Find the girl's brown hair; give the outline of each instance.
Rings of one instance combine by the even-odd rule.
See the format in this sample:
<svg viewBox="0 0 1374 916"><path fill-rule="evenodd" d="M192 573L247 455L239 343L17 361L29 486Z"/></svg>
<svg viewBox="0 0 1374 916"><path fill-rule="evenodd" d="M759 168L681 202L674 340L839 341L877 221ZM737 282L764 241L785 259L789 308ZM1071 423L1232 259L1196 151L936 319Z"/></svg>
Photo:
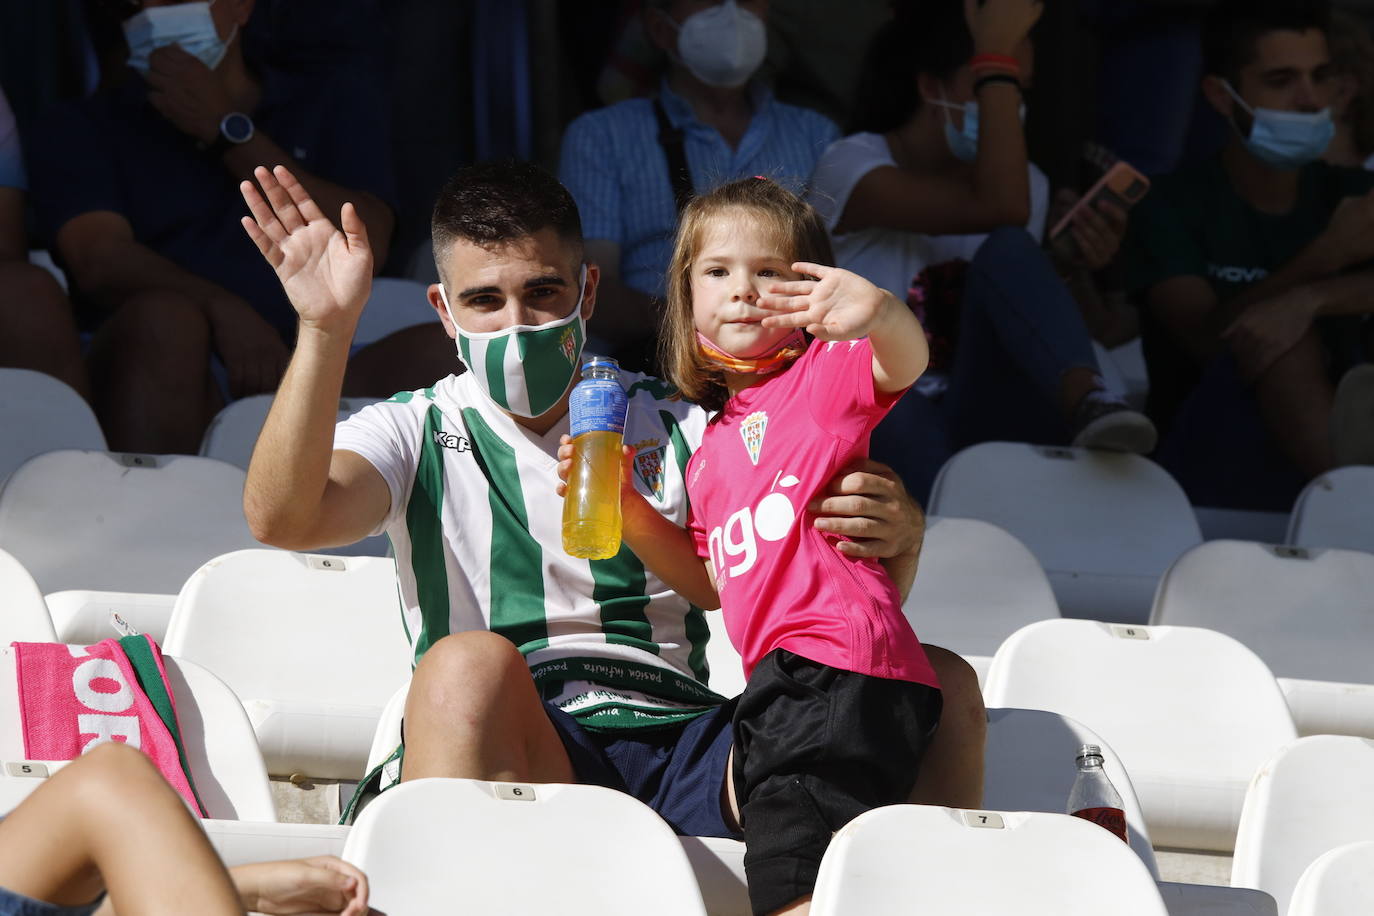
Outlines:
<svg viewBox="0 0 1374 916"><path fill-rule="evenodd" d="M691 270L709 220L738 210L738 218L758 220L774 233L788 259L828 265L835 263L830 238L817 211L778 183L759 176L730 182L690 201L683 210L666 281L667 292L659 339L659 363L664 374L684 398L712 411L721 409L729 396L720 369L709 364L699 355L692 307Z"/></svg>

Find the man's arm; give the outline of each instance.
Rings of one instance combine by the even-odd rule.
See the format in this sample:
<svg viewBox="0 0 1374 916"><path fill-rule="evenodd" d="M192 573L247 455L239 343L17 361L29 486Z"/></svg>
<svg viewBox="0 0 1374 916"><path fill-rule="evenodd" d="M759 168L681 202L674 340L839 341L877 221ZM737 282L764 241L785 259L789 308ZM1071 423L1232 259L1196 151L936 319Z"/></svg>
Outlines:
<svg viewBox="0 0 1374 916"><path fill-rule="evenodd" d="M1374 190L1362 196L1346 198L1338 205L1325 229L1288 262L1225 303L1217 310L1210 323L1214 332L1220 334L1251 306L1289 292L1296 287L1329 279L1343 271L1374 258ZM1333 304L1324 304L1323 308L1341 307Z"/></svg>
<svg viewBox="0 0 1374 916"><path fill-rule="evenodd" d="M1247 377L1256 378L1293 347L1306 335L1317 317L1374 313L1374 270L1362 270L1294 286L1270 298L1252 301L1222 333L1221 338L1230 346Z"/></svg>
<svg viewBox="0 0 1374 916"><path fill-rule="evenodd" d="M254 137L246 143L231 148L222 156L225 167L237 178L243 180L251 178L254 168L263 162L285 167L295 175L324 213L338 213L345 202L352 202L364 224L368 226L368 235L374 254L374 263L378 268L385 262L395 223L395 217L390 206L369 192L347 188L309 172L292 156L262 131L255 131Z"/></svg>
<svg viewBox="0 0 1374 916"><path fill-rule="evenodd" d="M279 167L272 172L260 167L255 174L263 192L247 181L240 186L253 217L243 217L244 228L275 271L300 319L297 347L254 450L244 494L245 515L256 538L268 544L298 550L351 543L369 534L390 510L390 490L378 470L356 453L332 450L335 418L350 341L371 287L372 260L365 226L350 203L340 213L341 231L335 228L288 170Z"/></svg>
<svg viewBox="0 0 1374 916"><path fill-rule="evenodd" d="M837 550L850 556L879 558L904 599L916 577L925 528L925 517L919 504L910 496L900 478L889 466L870 459L865 459L836 474L826 494L810 503L806 509L815 515L814 527L819 531L851 538L837 542Z"/></svg>
<svg viewBox="0 0 1374 916"><path fill-rule="evenodd" d="M147 76L150 101L165 118L180 130L207 146L219 137L221 120L236 109L217 74L179 46L169 45L150 54L150 70ZM264 163L288 168L324 213L338 213L345 202L352 202L368 229L375 265L384 264L395 220L390 207L371 193L349 188L312 174L256 124L253 138L226 151L222 157L223 166L238 180L251 180L255 168Z"/></svg>

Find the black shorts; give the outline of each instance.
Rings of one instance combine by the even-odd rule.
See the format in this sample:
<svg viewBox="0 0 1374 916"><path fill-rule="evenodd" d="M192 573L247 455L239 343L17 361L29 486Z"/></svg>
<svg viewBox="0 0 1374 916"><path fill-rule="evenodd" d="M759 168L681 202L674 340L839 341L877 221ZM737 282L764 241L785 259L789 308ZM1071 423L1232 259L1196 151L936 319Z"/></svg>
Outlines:
<svg viewBox="0 0 1374 916"><path fill-rule="evenodd" d="M881 806L907 802L915 783L919 762L938 724L943 700L939 689L911 682L880 678L828 667L781 649L769 653L754 669L736 708L734 721L735 751L733 775L746 843L745 865L753 911L760 914L775 910L812 891L822 857L834 832L863 812Z"/></svg>

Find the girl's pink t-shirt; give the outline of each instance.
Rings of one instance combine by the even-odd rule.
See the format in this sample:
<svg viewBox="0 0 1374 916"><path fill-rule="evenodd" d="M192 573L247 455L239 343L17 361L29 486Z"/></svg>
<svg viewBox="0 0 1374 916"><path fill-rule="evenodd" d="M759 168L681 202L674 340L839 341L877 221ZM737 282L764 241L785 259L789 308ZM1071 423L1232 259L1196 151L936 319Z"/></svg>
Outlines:
<svg viewBox="0 0 1374 916"><path fill-rule="evenodd" d="M687 468L690 526L700 556L711 561L730 639L743 657L746 677L767 653L779 647L821 664L858 673L937 686L938 680L902 609L896 588L877 560L844 556L834 546L837 537L816 531L806 506L825 489L840 468L867 454L870 431L899 397L874 390L871 345L865 340L815 343L788 368L733 396L710 426Z"/></svg>

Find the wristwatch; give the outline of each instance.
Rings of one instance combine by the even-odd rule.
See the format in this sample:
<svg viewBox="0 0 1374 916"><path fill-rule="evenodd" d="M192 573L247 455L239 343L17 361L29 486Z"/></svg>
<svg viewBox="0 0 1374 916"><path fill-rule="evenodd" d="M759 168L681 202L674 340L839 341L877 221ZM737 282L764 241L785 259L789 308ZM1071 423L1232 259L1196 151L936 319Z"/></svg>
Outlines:
<svg viewBox="0 0 1374 916"><path fill-rule="evenodd" d="M255 132L254 123L248 115L240 112L230 112L221 119L218 136L206 148L209 153L215 156L221 156L232 147L245 143L252 139Z"/></svg>

